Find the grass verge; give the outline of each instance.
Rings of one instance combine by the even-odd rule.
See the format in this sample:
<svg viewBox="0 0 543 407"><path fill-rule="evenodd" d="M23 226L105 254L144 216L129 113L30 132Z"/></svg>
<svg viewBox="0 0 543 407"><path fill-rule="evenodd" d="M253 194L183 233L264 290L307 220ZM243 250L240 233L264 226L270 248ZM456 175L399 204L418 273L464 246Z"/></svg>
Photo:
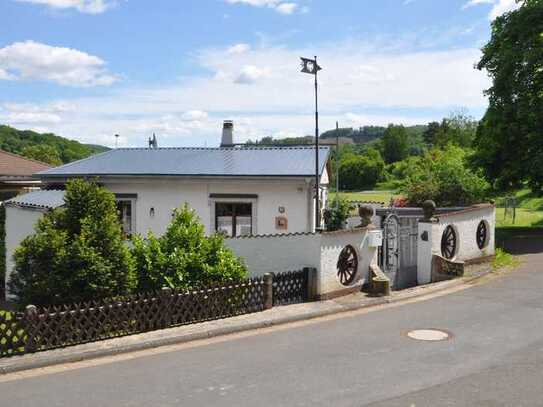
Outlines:
<svg viewBox="0 0 543 407"><path fill-rule="evenodd" d="M511 269L519 266L520 264L519 259L507 252L500 248L496 248L496 256L492 264L494 271L497 271L503 269Z"/></svg>

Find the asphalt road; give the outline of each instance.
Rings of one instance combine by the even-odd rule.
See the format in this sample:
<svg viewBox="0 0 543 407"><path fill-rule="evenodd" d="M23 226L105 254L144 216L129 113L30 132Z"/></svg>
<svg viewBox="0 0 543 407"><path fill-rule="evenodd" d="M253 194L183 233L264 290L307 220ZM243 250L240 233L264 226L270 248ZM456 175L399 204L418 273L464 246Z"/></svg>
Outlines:
<svg viewBox="0 0 543 407"><path fill-rule="evenodd" d="M160 354L151 354L134 359L0 383L0 406L20 407L33 406L243 406L445 406L543 406L543 254L524 256L525 264L521 269L460 292L422 302L331 320ZM404 331L419 328L442 328L454 334L451 340L440 342L421 342L405 337Z"/></svg>

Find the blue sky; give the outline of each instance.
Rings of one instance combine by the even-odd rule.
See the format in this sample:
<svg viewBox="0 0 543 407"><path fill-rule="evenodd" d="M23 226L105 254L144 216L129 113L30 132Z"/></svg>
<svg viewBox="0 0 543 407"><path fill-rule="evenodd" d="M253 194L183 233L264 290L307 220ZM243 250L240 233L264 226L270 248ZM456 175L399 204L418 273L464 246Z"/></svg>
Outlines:
<svg viewBox="0 0 543 407"><path fill-rule="evenodd" d="M332 128L337 119L343 127L395 123L413 124L441 118L458 109L467 109L474 117L480 117L487 106L482 92L489 84L486 75L472 68L480 55L480 47L489 39L490 23L494 17L515 8L513 0L131 0L0 0L0 121L17 127L48 131L82 141L113 145L115 133L121 134L120 144L132 146L143 145L150 134L156 133L162 146L199 145L217 145L222 119L235 119L236 141L272 135L276 137L312 134L312 78L299 73L299 56L318 55L323 69L320 81L322 129Z"/></svg>

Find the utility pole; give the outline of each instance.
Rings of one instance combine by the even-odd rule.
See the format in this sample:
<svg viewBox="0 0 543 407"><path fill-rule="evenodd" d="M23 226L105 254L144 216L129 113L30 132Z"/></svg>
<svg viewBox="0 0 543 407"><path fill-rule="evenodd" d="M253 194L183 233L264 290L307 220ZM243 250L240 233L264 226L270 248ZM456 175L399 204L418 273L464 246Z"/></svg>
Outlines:
<svg viewBox="0 0 543 407"><path fill-rule="evenodd" d="M320 229L320 182L319 159L319 125L318 102L318 71L322 69L317 63L317 55L314 59L302 58L302 68L301 72L314 75L315 95L315 228Z"/></svg>
<svg viewBox="0 0 543 407"><path fill-rule="evenodd" d="M337 120L336 122L336 197L340 198L339 197L339 128ZM337 203L339 206L339 199L337 199Z"/></svg>

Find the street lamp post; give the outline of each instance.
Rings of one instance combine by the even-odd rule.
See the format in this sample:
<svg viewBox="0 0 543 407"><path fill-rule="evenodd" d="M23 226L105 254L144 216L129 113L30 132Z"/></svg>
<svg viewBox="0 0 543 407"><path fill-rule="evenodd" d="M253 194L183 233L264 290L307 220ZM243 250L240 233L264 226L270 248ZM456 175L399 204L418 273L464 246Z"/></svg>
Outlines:
<svg viewBox="0 0 543 407"><path fill-rule="evenodd" d="M302 68L301 72L314 75L315 93L315 225L316 229L320 229L320 182L319 159L319 125L318 102L318 72L322 69L317 62L317 55L313 58L315 59L301 58L302 63L301 64Z"/></svg>

